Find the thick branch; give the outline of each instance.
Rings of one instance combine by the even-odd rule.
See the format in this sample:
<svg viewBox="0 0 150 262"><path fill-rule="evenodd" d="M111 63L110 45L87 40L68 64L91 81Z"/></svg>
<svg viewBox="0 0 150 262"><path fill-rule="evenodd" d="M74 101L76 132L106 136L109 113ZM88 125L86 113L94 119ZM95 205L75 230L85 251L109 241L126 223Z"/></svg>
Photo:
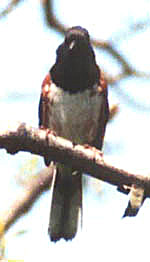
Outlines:
<svg viewBox="0 0 150 262"><path fill-rule="evenodd" d="M50 155L51 159L64 164L71 166L76 170L79 170L91 176L107 182L113 185L121 187L124 185L130 186L134 184L142 185L146 191L146 192L150 192L150 178L140 175L136 174L132 174L125 171L112 166L104 161L103 158L102 153L94 148L89 147L87 146L75 145L70 141L56 136L52 133L48 132L47 131L29 127L25 124L17 124L8 130L2 131L0 129L0 148L5 148L8 152L13 154L19 151L24 151L43 156ZM146 194L149 195L149 193Z"/></svg>

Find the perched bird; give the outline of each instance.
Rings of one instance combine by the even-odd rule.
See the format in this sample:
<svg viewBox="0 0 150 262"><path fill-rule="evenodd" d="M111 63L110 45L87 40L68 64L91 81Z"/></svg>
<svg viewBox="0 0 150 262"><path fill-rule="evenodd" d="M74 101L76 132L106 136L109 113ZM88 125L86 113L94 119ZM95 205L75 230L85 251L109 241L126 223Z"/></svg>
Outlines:
<svg viewBox="0 0 150 262"><path fill-rule="evenodd" d="M96 63L94 51L91 45L89 35L87 30L79 26L68 29L64 41L58 48L56 52L57 55L55 64L52 67L43 82L39 108L39 126L43 128L48 128L53 131L58 135L79 144L88 144L101 150L105 133L105 129L109 114L107 95L107 85L102 72ZM82 216L82 178L81 173L61 164L55 163L57 168L53 178L53 193L51 207L49 228L48 231L52 241L56 241L62 238L69 240L73 238L76 234L80 217ZM50 165L51 161L50 157L46 156L45 159L46 166Z"/></svg>

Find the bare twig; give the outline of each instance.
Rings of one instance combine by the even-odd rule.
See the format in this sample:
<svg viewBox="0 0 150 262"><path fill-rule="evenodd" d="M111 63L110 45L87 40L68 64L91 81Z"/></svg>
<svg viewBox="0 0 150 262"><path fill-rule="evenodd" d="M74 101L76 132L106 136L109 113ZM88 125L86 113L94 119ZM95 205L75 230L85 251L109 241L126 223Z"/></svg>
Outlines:
<svg viewBox="0 0 150 262"><path fill-rule="evenodd" d="M0 13L0 18L2 18L9 14L17 5L18 4L23 0L11 0L10 2L5 9L1 12Z"/></svg>
<svg viewBox="0 0 150 262"><path fill-rule="evenodd" d="M50 26L56 30L60 33L64 34L66 32L67 28L59 22L54 14L53 9L53 0L44 0L43 3L43 5L45 12L47 25Z"/></svg>
<svg viewBox="0 0 150 262"><path fill-rule="evenodd" d="M4 212L0 214L0 223L3 224L5 230L6 230L10 227L13 222L23 214L27 212L31 207L34 202L39 196L43 191L48 189L51 183L53 175L53 168L51 167L47 168L46 168L38 173L34 179L32 177L32 180L27 183L24 189L16 198L16 199L8 209Z"/></svg>

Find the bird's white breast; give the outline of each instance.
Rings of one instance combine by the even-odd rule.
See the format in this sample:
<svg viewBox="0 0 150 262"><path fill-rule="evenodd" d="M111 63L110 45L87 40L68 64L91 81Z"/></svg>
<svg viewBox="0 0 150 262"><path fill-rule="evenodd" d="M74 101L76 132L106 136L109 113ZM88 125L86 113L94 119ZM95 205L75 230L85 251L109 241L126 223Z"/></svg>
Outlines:
<svg viewBox="0 0 150 262"><path fill-rule="evenodd" d="M52 92L50 92L49 99L50 107L49 124L49 128L55 131L58 135L70 140L76 143L90 143L93 139L96 134L100 115L100 107L102 102L102 98L95 91L95 95L91 95L91 90L89 89L82 92L79 92L75 94L70 94L62 89L58 87L54 84L52 84L51 87Z"/></svg>

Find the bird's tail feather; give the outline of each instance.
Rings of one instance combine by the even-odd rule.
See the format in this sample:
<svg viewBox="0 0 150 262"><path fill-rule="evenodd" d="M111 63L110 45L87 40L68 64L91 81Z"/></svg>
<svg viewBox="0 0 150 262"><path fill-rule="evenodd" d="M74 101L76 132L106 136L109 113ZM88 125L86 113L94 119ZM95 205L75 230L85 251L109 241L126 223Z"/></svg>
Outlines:
<svg viewBox="0 0 150 262"><path fill-rule="evenodd" d="M60 239L60 238L64 238L65 240L69 240L73 238L76 234L78 228L78 224L80 219L82 215L82 177L80 173L74 172L76 174L69 175L68 172L65 176L65 169L64 167L63 174L61 173L57 170L56 174L54 176L53 191L51 207L50 218L49 228L48 230L50 237L52 241L56 241Z"/></svg>

